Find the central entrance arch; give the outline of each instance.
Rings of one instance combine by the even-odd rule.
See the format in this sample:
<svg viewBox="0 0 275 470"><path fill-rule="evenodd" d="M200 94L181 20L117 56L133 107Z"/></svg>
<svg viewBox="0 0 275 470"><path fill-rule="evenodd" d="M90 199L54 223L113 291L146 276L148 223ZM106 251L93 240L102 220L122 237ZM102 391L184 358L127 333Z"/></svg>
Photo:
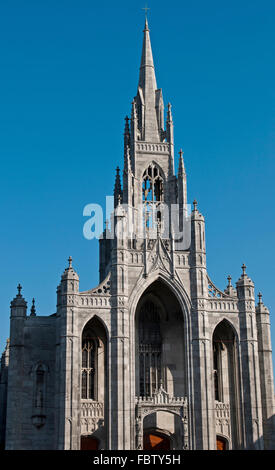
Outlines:
<svg viewBox="0 0 275 470"><path fill-rule="evenodd" d="M163 272L154 272L149 275L145 283L138 285L129 303L132 314L130 335L134 339L132 343L131 352L133 359L132 377L133 389L133 403L135 403L135 412L132 416L135 423L135 432L133 436L133 448L142 449L144 444L144 434L150 430L150 434L163 433L170 441L170 449L188 449L190 444L189 429L191 421L192 409L188 410L188 403L192 393L190 361L191 350L190 339L190 311L191 307L188 295L176 279L172 282ZM143 423L144 416L158 411L155 422ZM171 418L163 420L161 416L170 413L178 415L179 421ZM140 356L149 353L146 358ZM162 445L168 446L167 440ZM150 331L145 331L148 325Z"/></svg>
<svg viewBox="0 0 275 470"><path fill-rule="evenodd" d="M178 300L175 295L165 283L158 279L149 286L142 295L137 305L135 317L135 369L136 373L135 382L136 396L141 396L146 397L151 396L162 387L171 396L187 396L187 391L186 382L185 331L182 311Z"/></svg>

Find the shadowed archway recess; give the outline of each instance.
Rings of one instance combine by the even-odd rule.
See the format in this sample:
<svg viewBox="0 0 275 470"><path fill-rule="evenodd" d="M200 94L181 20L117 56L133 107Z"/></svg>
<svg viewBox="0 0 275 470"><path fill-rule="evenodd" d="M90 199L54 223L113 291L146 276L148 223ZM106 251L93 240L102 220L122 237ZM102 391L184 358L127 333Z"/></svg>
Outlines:
<svg viewBox="0 0 275 470"><path fill-rule="evenodd" d="M144 292L138 302L135 317L135 342L136 346L135 350L136 366L136 396L151 396L162 387L171 396L186 396L186 364L184 339L185 333L182 310L178 300L175 295L164 282L158 279L149 286Z"/></svg>

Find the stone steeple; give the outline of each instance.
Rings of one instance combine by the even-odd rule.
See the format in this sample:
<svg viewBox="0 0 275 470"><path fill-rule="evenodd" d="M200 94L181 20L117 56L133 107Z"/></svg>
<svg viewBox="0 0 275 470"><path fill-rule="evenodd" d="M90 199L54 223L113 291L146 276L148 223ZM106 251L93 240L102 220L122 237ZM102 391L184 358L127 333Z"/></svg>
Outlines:
<svg viewBox="0 0 275 470"><path fill-rule="evenodd" d="M161 90L157 90L157 85L153 58L149 31L147 18L146 17L144 32L141 61L137 95L136 97L138 120L138 125L140 133L140 140L151 142L160 142L161 138L161 127L163 127L163 102Z"/></svg>

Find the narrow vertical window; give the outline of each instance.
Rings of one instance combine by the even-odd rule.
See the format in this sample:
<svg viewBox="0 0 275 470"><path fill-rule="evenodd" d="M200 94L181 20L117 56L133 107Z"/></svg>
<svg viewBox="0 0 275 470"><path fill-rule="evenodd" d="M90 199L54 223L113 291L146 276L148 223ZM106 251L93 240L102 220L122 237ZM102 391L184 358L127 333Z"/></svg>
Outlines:
<svg viewBox="0 0 275 470"><path fill-rule="evenodd" d="M142 189L142 193L144 208L144 222L146 228L154 228L156 224L161 222L161 204L164 199L164 189L163 178L161 174L160 170L158 166L152 163L145 171L143 175Z"/></svg>
<svg viewBox="0 0 275 470"><path fill-rule="evenodd" d="M45 372L43 366L39 365L36 370L36 382L35 401L35 407L41 410L43 409L45 396L44 398L44 382Z"/></svg>
<svg viewBox="0 0 275 470"><path fill-rule="evenodd" d="M139 320L139 370L140 396L150 396L159 389L162 382L162 368L161 361L162 341L160 329L160 318L154 303L147 301L141 309Z"/></svg>
<svg viewBox="0 0 275 470"><path fill-rule="evenodd" d="M82 399L90 399L95 400L96 398L95 382L96 376L96 358L97 348L95 339L91 337L91 332L88 331L83 337L82 346L82 394L81 392Z"/></svg>
<svg viewBox="0 0 275 470"><path fill-rule="evenodd" d="M222 346L220 341L216 340L214 340L213 345L213 364L214 384L214 388L215 400L218 401L222 401L222 397L223 393L222 388L222 376L221 363L222 365L221 356L221 352Z"/></svg>

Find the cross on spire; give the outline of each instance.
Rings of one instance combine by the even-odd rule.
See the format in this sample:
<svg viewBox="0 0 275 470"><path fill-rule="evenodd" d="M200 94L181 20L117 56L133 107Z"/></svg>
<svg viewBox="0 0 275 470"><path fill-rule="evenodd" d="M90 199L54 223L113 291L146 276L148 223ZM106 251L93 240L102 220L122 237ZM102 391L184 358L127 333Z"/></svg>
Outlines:
<svg viewBox="0 0 275 470"><path fill-rule="evenodd" d="M69 264L69 268L73 267L72 266L72 258L70 255L68 259Z"/></svg>
<svg viewBox="0 0 275 470"><path fill-rule="evenodd" d="M242 267L243 272L243 276L246 275L246 268L247 268L245 264L243 264Z"/></svg>
<svg viewBox="0 0 275 470"><path fill-rule="evenodd" d="M150 7L149 9L147 5L146 3L145 7L141 8L145 11L145 17L147 20L147 14L148 10L150 10Z"/></svg>
<svg viewBox="0 0 275 470"><path fill-rule="evenodd" d="M22 285L21 287L20 282L17 287L18 291L18 295L21 296Z"/></svg>
<svg viewBox="0 0 275 470"><path fill-rule="evenodd" d="M262 304L262 295L260 291L258 294L259 302L259 304Z"/></svg>
<svg viewBox="0 0 275 470"><path fill-rule="evenodd" d="M228 286L231 286L231 282L232 278L229 274L227 278L228 280Z"/></svg>

